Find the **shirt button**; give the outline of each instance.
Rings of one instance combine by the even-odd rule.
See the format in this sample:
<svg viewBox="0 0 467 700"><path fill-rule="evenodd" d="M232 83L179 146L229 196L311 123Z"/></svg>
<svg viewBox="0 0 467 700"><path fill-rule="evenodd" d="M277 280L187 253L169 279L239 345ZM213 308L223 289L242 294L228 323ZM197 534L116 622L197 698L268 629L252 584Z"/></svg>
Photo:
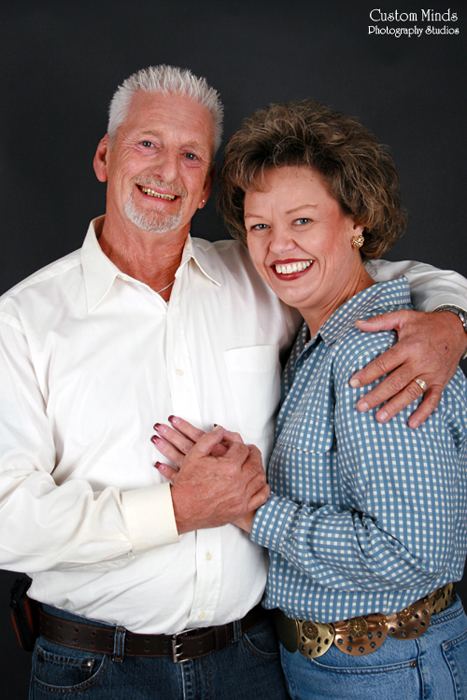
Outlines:
<svg viewBox="0 0 467 700"><path fill-rule="evenodd" d="M207 552L206 555L206 560L210 561L212 558L212 556L210 552Z"/></svg>
<svg viewBox="0 0 467 700"><path fill-rule="evenodd" d="M201 611L198 615L199 618L201 619L205 617L206 613L203 611Z"/></svg>
<svg viewBox="0 0 467 700"><path fill-rule="evenodd" d="M179 376L183 376L184 373L183 370L180 369L176 369L176 375Z"/></svg>

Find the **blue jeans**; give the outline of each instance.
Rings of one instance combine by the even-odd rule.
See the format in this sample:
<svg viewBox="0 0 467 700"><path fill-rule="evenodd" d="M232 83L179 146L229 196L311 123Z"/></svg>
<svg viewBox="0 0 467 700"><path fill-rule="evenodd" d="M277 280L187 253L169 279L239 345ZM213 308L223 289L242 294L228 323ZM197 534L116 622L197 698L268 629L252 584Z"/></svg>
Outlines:
<svg viewBox="0 0 467 700"><path fill-rule="evenodd" d="M321 657L314 659L305 658L299 651L290 654L281 645L281 658L290 696L294 700L467 700L467 619L459 599L445 611L433 617L427 631L417 640L399 640L388 636L380 648L373 653L360 657L354 657L343 653L334 645Z"/></svg>
<svg viewBox="0 0 467 700"><path fill-rule="evenodd" d="M58 700L66 698L72 700L247 700L287 700L288 696L280 664L278 644L275 632L269 620L264 620L243 635L237 623L237 638L223 649L198 659L176 664L169 658L126 657L121 661L114 660L111 655L86 652L49 642L39 636L35 646L29 700ZM64 618L83 622L83 618L59 611ZM60 613L52 608L45 608L56 615Z"/></svg>

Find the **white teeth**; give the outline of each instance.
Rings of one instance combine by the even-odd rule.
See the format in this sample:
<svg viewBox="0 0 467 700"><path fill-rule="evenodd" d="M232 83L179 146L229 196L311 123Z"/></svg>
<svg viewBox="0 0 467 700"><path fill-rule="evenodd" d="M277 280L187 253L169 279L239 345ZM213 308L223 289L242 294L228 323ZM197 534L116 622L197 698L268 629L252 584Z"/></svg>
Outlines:
<svg viewBox="0 0 467 700"><path fill-rule="evenodd" d="M144 187L141 186L140 188L142 192L150 196L151 196L168 200L173 200L177 197L175 195L163 194L157 192L151 189Z"/></svg>
<svg viewBox="0 0 467 700"><path fill-rule="evenodd" d="M313 261L309 260L310 261L299 261L295 263L291 263L280 265L281 264L275 265L276 271L280 274L290 274L303 271L304 270L312 265Z"/></svg>

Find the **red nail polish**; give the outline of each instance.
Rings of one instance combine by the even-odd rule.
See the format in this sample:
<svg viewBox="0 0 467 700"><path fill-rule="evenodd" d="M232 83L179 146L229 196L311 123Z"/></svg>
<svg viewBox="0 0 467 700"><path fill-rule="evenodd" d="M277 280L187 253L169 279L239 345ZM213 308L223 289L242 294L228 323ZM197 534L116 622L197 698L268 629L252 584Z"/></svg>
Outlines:
<svg viewBox="0 0 467 700"><path fill-rule="evenodd" d="M181 419L173 415L170 415L168 419L170 423L175 425L179 423Z"/></svg>

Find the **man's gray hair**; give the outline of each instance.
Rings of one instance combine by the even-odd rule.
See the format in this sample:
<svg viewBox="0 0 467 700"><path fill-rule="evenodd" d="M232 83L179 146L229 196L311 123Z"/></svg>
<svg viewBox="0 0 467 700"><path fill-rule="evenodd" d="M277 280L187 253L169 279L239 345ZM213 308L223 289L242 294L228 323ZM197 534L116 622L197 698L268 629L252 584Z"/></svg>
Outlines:
<svg viewBox="0 0 467 700"><path fill-rule="evenodd" d="M208 109L213 119L213 157L217 151L221 142L222 132L223 106L217 91L208 85L206 79L197 77L190 70L164 65L152 66L141 70L133 74L120 85L115 92L109 106L108 135L113 146L118 128L126 119L132 98L139 89L146 92L176 95L188 97L197 101Z"/></svg>

